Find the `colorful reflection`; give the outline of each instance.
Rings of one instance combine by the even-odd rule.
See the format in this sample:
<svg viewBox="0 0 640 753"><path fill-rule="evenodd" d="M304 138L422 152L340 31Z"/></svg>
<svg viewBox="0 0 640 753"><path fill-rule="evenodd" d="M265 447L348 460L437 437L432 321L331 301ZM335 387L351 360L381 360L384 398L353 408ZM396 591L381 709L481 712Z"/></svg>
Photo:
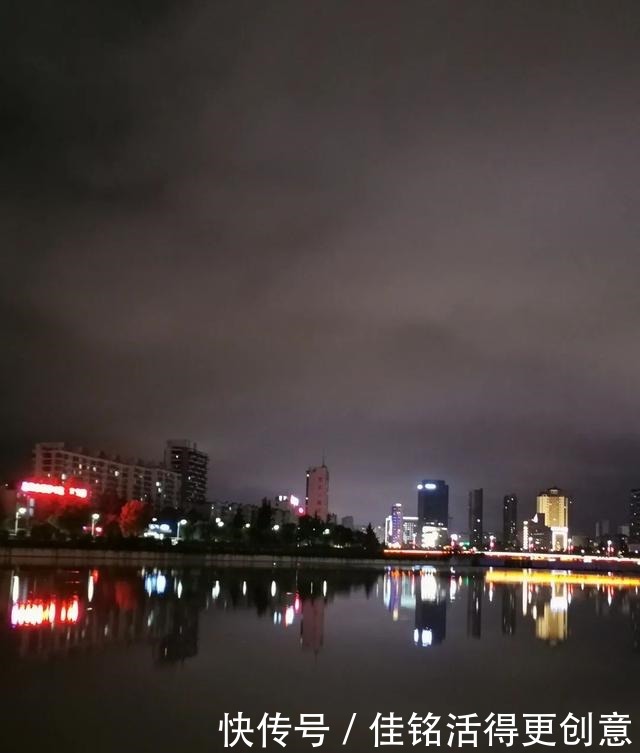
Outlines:
<svg viewBox="0 0 640 753"><path fill-rule="evenodd" d="M135 643L149 644L154 662L159 665L188 660L198 654L200 622L204 615L213 618L217 611L252 610L258 618L268 617L276 629L286 630L302 649L318 653L324 646L324 627L328 606L336 596L363 588L370 594L380 577L376 572L358 574L288 571L185 568L108 568L54 569L25 567L13 570L0 570L0 592L7 595L5 603L0 598L0 640L12 645L16 656L36 656L42 659L82 650L93 651L120 646L124 649Z"/></svg>
<svg viewBox="0 0 640 753"><path fill-rule="evenodd" d="M611 576L520 570L470 570L458 572L449 567L428 566L384 571L330 571L214 568L70 569L25 568L0 571L0 626L0 637L16 656L50 657L82 650L91 651L121 646L123 650L135 643L148 644L153 662L159 665L190 660L198 654L202 619L219 620L227 610L247 610L284 633L303 650L318 653L324 649L333 601L360 589L382 601L394 626L394 634L425 656L446 642L479 641L494 631L506 638L528 634L551 646L566 643L584 622L586 616L622 615L632 629L632 645L640 652L640 588L630 576ZM580 602L582 618L572 625L572 606Z"/></svg>
<svg viewBox="0 0 640 753"><path fill-rule="evenodd" d="M413 614L414 624L412 635L414 644L418 647L425 648L441 644L446 639L447 613L447 602L455 600L458 589L458 582L454 575L436 571L431 565L410 570L391 569L386 572L383 579L382 599L387 609L391 614L394 622L403 620L403 612Z"/></svg>
<svg viewBox="0 0 640 753"><path fill-rule="evenodd" d="M39 599L15 602L11 609L11 624L13 628L48 626L74 624L78 622L79 616L79 602L77 598L70 601L63 601L57 604L55 599L45 601Z"/></svg>
<svg viewBox="0 0 640 753"><path fill-rule="evenodd" d="M611 574L603 575L564 571L509 570L492 570L486 573L485 582L492 584L530 584L552 585L556 584L575 585L602 586L616 588L631 588L640 587L640 577Z"/></svg>
<svg viewBox="0 0 640 753"><path fill-rule="evenodd" d="M418 566L410 569L388 568L383 578L382 599L394 622L405 623L413 616L413 629L405 628L407 636L416 647L433 649L447 639L447 622L462 622L466 619L466 639L482 640L485 623L498 627L504 637L516 636L519 622L539 640L553 647L569 640L571 606L574 601L593 604L595 617L615 610L629 615L633 631L633 646L640 648L640 579L632 576L529 570L467 570L459 573L448 567ZM499 623L490 616L497 610L501 613Z"/></svg>

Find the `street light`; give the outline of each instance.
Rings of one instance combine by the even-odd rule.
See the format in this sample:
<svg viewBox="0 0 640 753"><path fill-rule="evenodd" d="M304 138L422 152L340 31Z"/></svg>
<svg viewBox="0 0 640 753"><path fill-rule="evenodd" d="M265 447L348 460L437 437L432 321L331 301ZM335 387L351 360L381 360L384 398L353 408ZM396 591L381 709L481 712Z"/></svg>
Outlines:
<svg viewBox="0 0 640 753"><path fill-rule="evenodd" d="M100 519L100 514L96 512L94 512L91 516L91 533L92 537L95 537L95 529L97 521Z"/></svg>
<svg viewBox="0 0 640 753"><path fill-rule="evenodd" d="M27 512L27 508L25 507L20 507L16 509L15 522L15 530L14 532L16 536L18 532L19 521L20 517L24 516Z"/></svg>
<svg viewBox="0 0 640 753"><path fill-rule="evenodd" d="M177 526L177 539L180 540L180 530L182 526L186 525L188 521L186 519L182 519L178 521Z"/></svg>

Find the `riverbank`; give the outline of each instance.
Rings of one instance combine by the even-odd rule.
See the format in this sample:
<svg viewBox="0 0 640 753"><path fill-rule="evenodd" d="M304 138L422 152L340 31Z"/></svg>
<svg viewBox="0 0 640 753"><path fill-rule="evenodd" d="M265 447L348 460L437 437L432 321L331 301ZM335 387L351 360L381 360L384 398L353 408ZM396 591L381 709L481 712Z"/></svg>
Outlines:
<svg viewBox="0 0 640 753"><path fill-rule="evenodd" d="M35 565L69 567L79 566L156 567L209 567L299 568L303 567L343 569L360 569L411 568L429 566L439 569L488 569L495 568L519 570L565 570L588 573L613 573L640 574L640 559L624 558L577 557L566 555L536 555L525 553L484 553L445 555L434 552L417 553L403 557L387 551L384 555L356 556L341 556L334 551L330 554L308 551L291 553L275 552L230 552L195 550L189 547L153 548L127 548L75 547L68 544L55 546L30 546L23 544L0 546L0 566L23 565Z"/></svg>
<svg viewBox="0 0 640 753"><path fill-rule="evenodd" d="M263 553L230 553L190 551L175 548L163 550L130 550L57 547L10 547L0 547L0 566L17 565L39 565L67 567L72 566L136 566L155 567L178 566L213 566L275 568L322 567L343 568L373 568L382 569L389 564L384 558L336 557L308 555L290 555Z"/></svg>

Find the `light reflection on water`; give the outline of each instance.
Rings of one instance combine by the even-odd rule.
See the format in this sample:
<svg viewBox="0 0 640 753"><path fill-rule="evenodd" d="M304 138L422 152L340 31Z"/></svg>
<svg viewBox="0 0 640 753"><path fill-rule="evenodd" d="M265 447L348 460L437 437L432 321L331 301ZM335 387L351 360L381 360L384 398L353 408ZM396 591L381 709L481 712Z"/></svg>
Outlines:
<svg viewBox="0 0 640 753"><path fill-rule="evenodd" d="M615 612L630 616L632 646L637 651L640 647L640 579L577 573L542 571L489 571L485 573L457 574L453 570L448 574L426 567L412 570L391 570L384 574L384 602L394 621L398 621L404 611L415 615L413 638L416 645L429 647L444 643L447 632L447 606L459 599L466 598L467 620L467 636L478 639L483 635L483 608L495 608L497 591L501 613L501 630L504 635L515 636L519 619L525 631L533 624L536 638L554 644L568 641L570 607L574 601L591 604L596 615L603 616Z"/></svg>
<svg viewBox="0 0 640 753"><path fill-rule="evenodd" d="M94 753L113 753L126 749L164 753L223 749L218 724L223 712L244 712L256 725L264 713L324 713L332 729L323 749L343 749L348 753L371 749L370 725L377 712L396 712L408 719L412 713L476 713L484 719L492 712L572 714L634 712L640 643L640 597L633 583L540 572L456 571L429 568L376 570L183 569L21 568L0 571L0 660L3 671L4 746L34 753L52 745L69 753L85 753L88 740ZM340 747L352 712L359 714L349 747ZM307 740L287 745L289 753L310 750Z"/></svg>
<svg viewBox="0 0 640 753"><path fill-rule="evenodd" d="M610 615L622 616L629 624L628 634L615 637L636 651L640 648L640 580L542 571L491 571L457 572L424 567L412 569L388 569L384 572L232 569L141 569L133 570L24 568L0 571L0 624L0 643L4 655L50 657L84 649L99 650L113 644L147 643L154 661L160 664L193 659L198 655L201 616L229 611L253 612L257 618L268 618L276 630L297 628L300 648L319 654L325 646L326 623L330 623L334 599L352 599L355 609L359 599L376 602L389 613L391 622L402 624L404 639L419 648L435 650L447 641L449 622L464 623L466 640L479 640L499 631L505 638L527 633L552 645L564 644L580 631L582 616L573 621L573 612L586 607L600 622Z"/></svg>

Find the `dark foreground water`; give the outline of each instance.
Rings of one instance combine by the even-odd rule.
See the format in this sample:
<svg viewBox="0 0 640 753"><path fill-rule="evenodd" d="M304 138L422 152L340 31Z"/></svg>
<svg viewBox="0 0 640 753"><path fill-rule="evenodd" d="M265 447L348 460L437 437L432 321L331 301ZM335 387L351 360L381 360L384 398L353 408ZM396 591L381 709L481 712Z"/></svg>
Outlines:
<svg viewBox="0 0 640 753"><path fill-rule="evenodd" d="M640 722L637 718L640 693L640 597L636 583L555 573L415 571L296 571L245 569L132 570L20 568L0 571L0 665L2 672L2 749L6 751L102 751L223 751L226 738L219 721L242 714L248 733L233 746L235 751L262 750L264 733L268 750L374 750L376 731L369 728L380 712L380 741L402 743L403 748L425 747L426 714L440 717L427 741L444 749L473 748L491 750L506 747L485 733L490 713L516 715L499 721L517 733L512 750L549 750L540 742L557 740L556 750L566 750L562 722L573 713L575 750L582 750L592 728L592 747L602 750L601 739L612 741L612 726L602 716L614 712L631 716L626 751L640 751ZM329 731L319 748L299 730L301 714L322 714ZM546 724L523 714L548 714L553 733L532 746L534 726ZM259 727L264 714L282 715L275 727ZM477 714L467 729L449 715ZM235 741L238 720L227 728L229 744ZM354 713L356 718L345 746L342 741ZM278 746L271 732L288 731Z"/></svg>

